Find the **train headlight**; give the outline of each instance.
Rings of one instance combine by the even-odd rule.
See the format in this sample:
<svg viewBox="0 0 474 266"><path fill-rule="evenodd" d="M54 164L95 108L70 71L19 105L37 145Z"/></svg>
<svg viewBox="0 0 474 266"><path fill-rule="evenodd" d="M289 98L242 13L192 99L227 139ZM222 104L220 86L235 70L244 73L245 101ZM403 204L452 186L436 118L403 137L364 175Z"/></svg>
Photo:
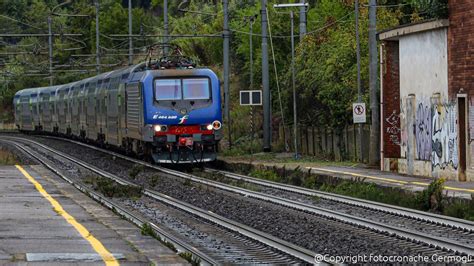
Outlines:
<svg viewBox="0 0 474 266"><path fill-rule="evenodd" d="M163 125L155 125L154 127L154 131L157 132L162 132L167 131L167 126Z"/></svg>
<svg viewBox="0 0 474 266"><path fill-rule="evenodd" d="M216 120L216 122L215 120L212 124L212 126L214 130L218 130L221 129L222 125L221 122Z"/></svg>
<svg viewBox="0 0 474 266"><path fill-rule="evenodd" d="M210 124L206 126L207 131L208 130L212 130L213 129L213 125L211 124Z"/></svg>

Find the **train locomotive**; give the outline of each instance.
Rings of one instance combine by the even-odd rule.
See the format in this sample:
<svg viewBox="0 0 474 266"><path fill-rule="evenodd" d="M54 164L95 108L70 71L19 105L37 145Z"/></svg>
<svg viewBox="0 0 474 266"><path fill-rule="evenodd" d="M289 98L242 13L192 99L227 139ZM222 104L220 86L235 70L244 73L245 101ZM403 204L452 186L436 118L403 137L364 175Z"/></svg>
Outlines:
<svg viewBox="0 0 474 266"><path fill-rule="evenodd" d="M148 62L113 71L68 84L48 87L25 89L17 92L14 98L15 123L20 131L34 132L59 135L119 148L125 152L132 153L145 158L151 158L157 163L201 163L215 160L218 152L218 144L222 137L222 118L220 84L218 77L212 70L205 68L196 68L189 58L174 55L152 62Z"/></svg>

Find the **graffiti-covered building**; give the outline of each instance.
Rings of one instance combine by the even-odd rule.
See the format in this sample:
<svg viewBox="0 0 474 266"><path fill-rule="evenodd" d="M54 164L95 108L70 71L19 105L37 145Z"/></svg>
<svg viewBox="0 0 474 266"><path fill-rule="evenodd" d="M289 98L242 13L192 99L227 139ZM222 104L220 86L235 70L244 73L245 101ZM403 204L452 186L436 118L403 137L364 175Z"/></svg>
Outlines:
<svg viewBox="0 0 474 266"><path fill-rule="evenodd" d="M379 32L379 38L381 42L381 66L382 142L382 170L398 172L404 174L446 178L451 180L474 181L474 118L474 18L470 13L474 12L474 1L466 0L449 0L449 19L431 21L408 25Z"/></svg>

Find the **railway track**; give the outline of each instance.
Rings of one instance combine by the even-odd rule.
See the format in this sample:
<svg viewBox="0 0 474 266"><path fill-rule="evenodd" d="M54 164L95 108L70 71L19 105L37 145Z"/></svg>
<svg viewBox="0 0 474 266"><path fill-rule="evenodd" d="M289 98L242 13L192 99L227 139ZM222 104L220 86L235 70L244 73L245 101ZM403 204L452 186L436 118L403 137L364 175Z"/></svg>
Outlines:
<svg viewBox="0 0 474 266"><path fill-rule="evenodd" d="M282 196L281 192L286 192L306 197L317 198L333 204L324 207L328 212L335 210L341 212L350 213L354 216L373 220L377 219L379 222L370 221L373 229L378 229L417 241L421 241L444 249L452 250L459 253L474 254L474 222L436 214L366 200L320 191L264 180L220 170L208 168L204 171L211 173L217 173L236 181L243 182L271 189L265 193ZM416 223L417 228L425 228L420 231L408 232L410 228L402 229L394 228L393 224L408 227L410 223ZM287 196L296 200L305 200L300 197ZM437 237L428 235L426 233L434 233L438 235ZM357 218L350 217L347 218L356 222Z"/></svg>
<svg viewBox="0 0 474 266"><path fill-rule="evenodd" d="M229 241L234 242L238 241L242 242L241 248L244 252L251 253L261 261L255 260L251 263L292 264L297 264L306 263L313 264L316 253L265 233L255 229L194 206L185 202L175 199L167 195L143 187L142 191L143 195L167 205L172 206L192 215L216 225L219 227L213 232L223 232L218 228L225 228L228 234ZM150 224L152 228L162 239L175 245L180 252L185 252L189 253L206 265L212 265L223 264L238 258L229 258L233 254L228 250L221 251L222 254L208 254L170 234L152 222L146 221L116 203L93 191L82 183L71 179L62 174L58 169L26 145L19 145L28 143L55 155L101 176L112 180L120 184L135 187L137 185L129 181L102 170L94 166L39 143L23 138L7 137L5 142L9 142L24 152L35 158L48 168L74 186L110 208L115 210L129 220L140 226L146 223Z"/></svg>
<svg viewBox="0 0 474 266"><path fill-rule="evenodd" d="M452 252L458 254L474 255L474 222L434 214L375 202L324 192L263 180L251 177L214 169L206 169L207 172L217 172L231 179L283 191L311 197L315 197L357 208L349 210L352 214L356 210L364 210L369 212L363 217L325 208L318 207L310 204L282 197L254 191L211 180L174 170L154 165L132 158L72 140L65 140L70 142L112 155L159 171L164 173L186 179L194 182L257 199L326 217L361 227L409 240L419 244L434 247L445 252ZM422 227L429 227L434 231L439 232L438 236L410 228L399 227L383 221L388 219L397 219L406 223L407 221ZM377 215L383 218L378 221L370 219L370 215ZM441 233L445 237L439 236Z"/></svg>

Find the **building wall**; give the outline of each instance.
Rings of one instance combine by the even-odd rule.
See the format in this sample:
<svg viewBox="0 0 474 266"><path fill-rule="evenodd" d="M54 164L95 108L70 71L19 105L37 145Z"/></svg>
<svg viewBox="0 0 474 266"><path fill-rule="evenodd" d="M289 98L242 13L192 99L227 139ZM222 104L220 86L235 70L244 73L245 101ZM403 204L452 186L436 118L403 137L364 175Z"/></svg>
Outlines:
<svg viewBox="0 0 474 266"><path fill-rule="evenodd" d="M401 34L389 37L399 42L400 113L396 115L396 109L389 102L395 96L396 85L392 85L395 74L388 74L390 62L390 57L394 52L389 52L396 45L387 46L385 65L388 69L383 73L384 113L384 146L385 152L384 169L409 174L439 177L462 181L474 181L474 15L474 0L448 0L449 16L449 27L406 34L410 30L423 28L416 25L406 31L400 30ZM397 132L398 116L400 136L393 134L392 139L399 139L400 155L393 151L393 143L385 143L390 140L390 132ZM389 130L389 120L396 125ZM466 123L466 129L460 132ZM466 105L462 104L465 98ZM466 151L462 150L467 145ZM389 111L395 109L395 113Z"/></svg>
<svg viewBox="0 0 474 266"><path fill-rule="evenodd" d="M396 73L389 73L388 68L396 70L394 60L390 66L390 56L395 57L396 44L387 45L388 50L385 63L387 69L384 75L384 101L384 125L386 132L384 136L384 143L390 138L389 133L399 132L399 153L391 152L393 142L385 145L387 151L383 168L405 174L438 177L444 177L450 179L457 179L458 175L457 122L457 107L448 92L448 52L447 31L446 27L438 29L399 37L399 101L396 100L396 85L391 84L396 77ZM391 121L395 121L399 118L399 129L387 128ZM399 103L399 114L396 113L397 109L393 107L394 103ZM391 113L389 109L394 109Z"/></svg>
<svg viewBox="0 0 474 266"><path fill-rule="evenodd" d="M474 18L473 14L474 6L474 1L470 0L448 0L449 14L448 47L449 76L449 90L450 96L454 99L460 94L466 94L468 106L467 111L468 128L467 141L468 145L467 154L467 180L474 181L474 88Z"/></svg>
<svg viewBox="0 0 474 266"><path fill-rule="evenodd" d="M456 169L451 167L446 161L453 160L452 156L444 156L442 149L439 145L445 144L443 140L453 141L444 134L453 127L445 128L445 125L451 125L453 112L448 95L447 29L444 28L400 37L400 83L401 113L400 117L401 123L401 141L400 148L401 156L404 160L399 161L401 173L429 176L442 176L453 179L457 176Z"/></svg>
<svg viewBox="0 0 474 266"><path fill-rule="evenodd" d="M399 43L400 51L400 94L403 99L410 94L416 94L417 101L421 101L421 98L430 98L435 93L441 93L441 98L447 99L448 87L447 64L447 30L444 28L400 37Z"/></svg>

